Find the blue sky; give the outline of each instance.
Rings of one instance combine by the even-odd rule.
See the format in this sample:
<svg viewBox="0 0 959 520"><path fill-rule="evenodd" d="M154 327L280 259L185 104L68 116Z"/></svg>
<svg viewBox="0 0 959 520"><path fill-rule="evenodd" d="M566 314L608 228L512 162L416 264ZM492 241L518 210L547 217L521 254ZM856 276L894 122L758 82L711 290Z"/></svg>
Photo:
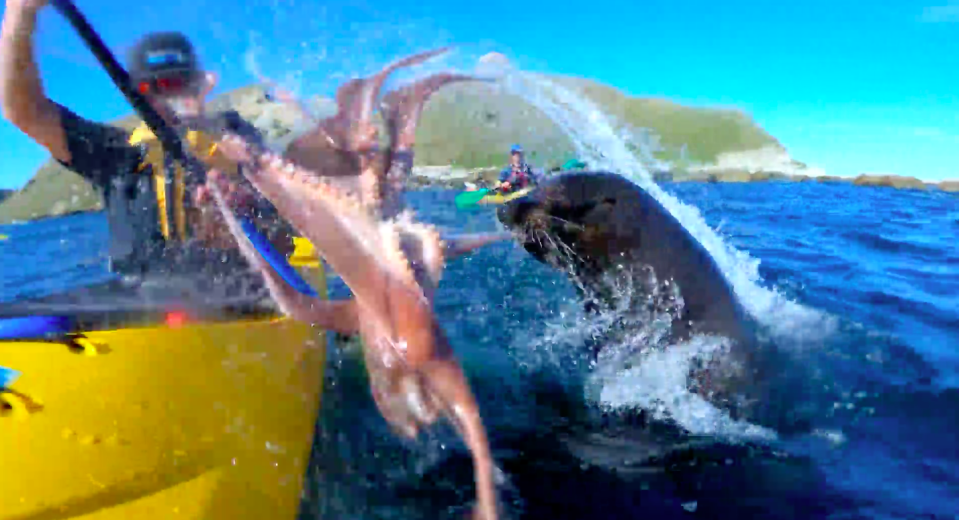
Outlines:
<svg viewBox="0 0 959 520"><path fill-rule="evenodd" d="M279 79L298 79L303 93L328 93L343 76L369 72L399 54L449 42L462 47L461 59L492 50L503 52L522 68L595 78L634 95L667 97L686 104L740 106L783 143L794 157L840 176L863 172L892 172L933 180L959 177L959 0L865 2L857 0L787 2L722 0L718 1L579 2L543 1L422 2L413 0L332 2L276 0L171 0L137 3L110 0L76 0L105 40L120 56L142 32L177 28L194 38L207 66L222 76L220 91L252 82L246 60L251 53L266 74ZM49 7L41 14L37 50L47 95L90 119L107 120L130 113L125 101L56 12ZM20 187L49 155L5 121L0 121L0 187Z"/></svg>

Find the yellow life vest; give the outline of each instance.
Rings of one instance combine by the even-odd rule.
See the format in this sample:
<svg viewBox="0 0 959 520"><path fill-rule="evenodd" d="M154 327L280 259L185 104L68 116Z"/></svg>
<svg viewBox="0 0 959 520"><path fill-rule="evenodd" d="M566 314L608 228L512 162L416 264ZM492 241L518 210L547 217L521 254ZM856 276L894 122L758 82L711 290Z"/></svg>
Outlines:
<svg viewBox="0 0 959 520"><path fill-rule="evenodd" d="M171 232L167 209L165 154L161 143L144 122L131 133L128 141L130 145L146 144L146 153L137 171L141 172L149 166L151 166L158 206L158 224L165 239L170 240ZM193 154L209 168L215 168L226 174L233 175L237 174L237 165L218 152L217 145L219 137L204 132L191 130L186 133L186 142ZM173 195L174 222L176 233L180 240L185 240L188 220L184 205L185 187L184 179L185 175L181 165L177 163L174 170Z"/></svg>

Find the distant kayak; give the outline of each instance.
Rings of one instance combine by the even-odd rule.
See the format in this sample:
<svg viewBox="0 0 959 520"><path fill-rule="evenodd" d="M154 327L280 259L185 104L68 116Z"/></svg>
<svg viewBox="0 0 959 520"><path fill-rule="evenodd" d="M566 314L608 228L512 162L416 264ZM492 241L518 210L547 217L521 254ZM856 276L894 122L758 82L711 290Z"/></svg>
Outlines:
<svg viewBox="0 0 959 520"><path fill-rule="evenodd" d="M496 205L505 203L525 195L534 189L533 187L529 187L506 194L486 189L475 190L462 192L456 196L455 201L457 208L462 209L478 205L487 205L492 204Z"/></svg>
<svg viewBox="0 0 959 520"><path fill-rule="evenodd" d="M577 169L584 169L588 166L585 162L578 159L571 159L562 165L562 170L565 171Z"/></svg>

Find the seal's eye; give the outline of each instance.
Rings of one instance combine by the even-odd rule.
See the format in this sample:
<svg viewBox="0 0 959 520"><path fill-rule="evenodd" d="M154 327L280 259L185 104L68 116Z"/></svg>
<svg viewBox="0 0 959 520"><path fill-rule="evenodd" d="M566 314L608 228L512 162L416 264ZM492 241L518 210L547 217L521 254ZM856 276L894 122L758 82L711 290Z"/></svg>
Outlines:
<svg viewBox="0 0 959 520"><path fill-rule="evenodd" d="M568 205L564 214L566 218L579 221L594 210L598 204L596 201L588 201L574 206Z"/></svg>

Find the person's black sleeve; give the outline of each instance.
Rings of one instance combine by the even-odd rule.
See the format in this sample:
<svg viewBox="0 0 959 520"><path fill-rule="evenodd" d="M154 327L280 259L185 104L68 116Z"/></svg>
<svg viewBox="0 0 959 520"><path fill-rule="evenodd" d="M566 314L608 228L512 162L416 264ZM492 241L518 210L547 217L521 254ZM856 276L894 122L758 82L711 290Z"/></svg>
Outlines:
<svg viewBox="0 0 959 520"><path fill-rule="evenodd" d="M112 178L128 174L138 163L140 159L139 149L128 143L128 133L122 129L88 120L79 116L65 107L57 105L60 112L61 121L71 159L69 164L58 161L65 167L75 172L99 188L106 188Z"/></svg>

